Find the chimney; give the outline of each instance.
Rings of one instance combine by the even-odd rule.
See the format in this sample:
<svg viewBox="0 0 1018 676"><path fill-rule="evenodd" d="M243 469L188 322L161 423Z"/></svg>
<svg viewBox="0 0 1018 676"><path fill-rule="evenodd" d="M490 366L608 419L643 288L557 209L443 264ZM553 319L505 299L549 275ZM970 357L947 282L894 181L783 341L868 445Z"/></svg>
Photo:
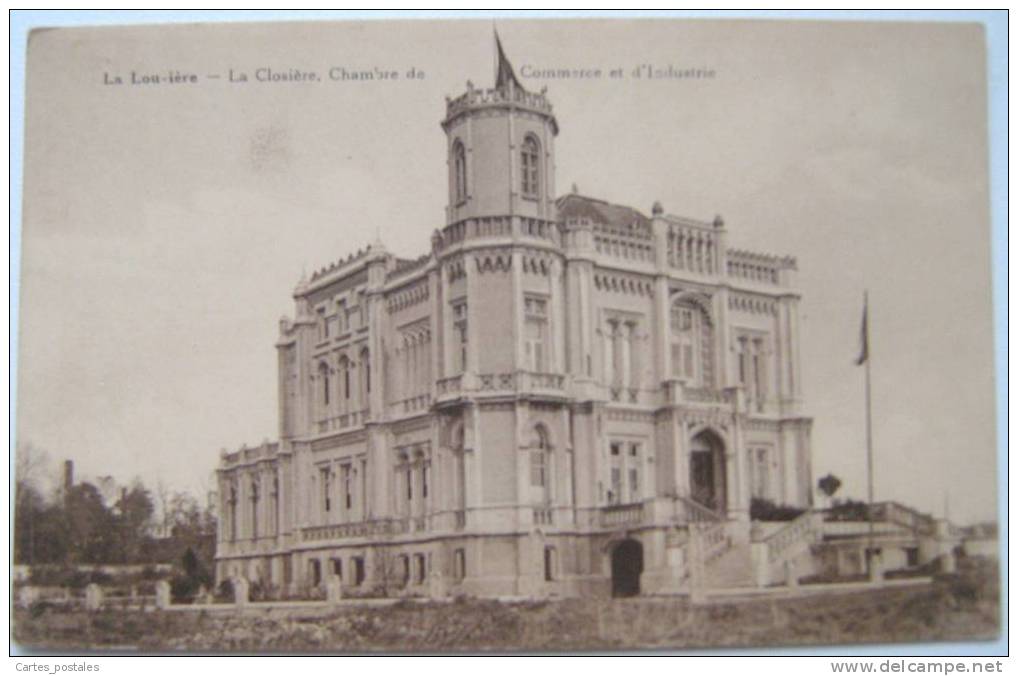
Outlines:
<svg viewBox="0 0 1018 676"><path fill-rule="evenodd" d="M64 467L64 491L70 491L74 484L74 465L72 460L65 460Z"/></svg>

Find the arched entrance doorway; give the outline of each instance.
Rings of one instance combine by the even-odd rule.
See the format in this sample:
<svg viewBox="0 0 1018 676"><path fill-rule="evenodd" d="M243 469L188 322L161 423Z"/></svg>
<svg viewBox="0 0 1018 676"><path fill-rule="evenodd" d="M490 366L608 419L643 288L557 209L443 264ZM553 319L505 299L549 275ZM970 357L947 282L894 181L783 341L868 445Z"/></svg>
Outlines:
<svg viewBox="0 0 1018 676"><path fill-rule="evenodd" d="M620 542L613 548L611 556L612 584L612 595L618 597L626 597L640 595L640 576L643 570L643 547L637 540L627 539Z"/></svg>
<svg viewBox="0 0 1018 676"><path fill-rule="evenodd" d="M690 446L690 484L691 498L696 502L712 510L722 513L726 512L726 466L723 441L711 430L704 430L692 438Z"/></svg>

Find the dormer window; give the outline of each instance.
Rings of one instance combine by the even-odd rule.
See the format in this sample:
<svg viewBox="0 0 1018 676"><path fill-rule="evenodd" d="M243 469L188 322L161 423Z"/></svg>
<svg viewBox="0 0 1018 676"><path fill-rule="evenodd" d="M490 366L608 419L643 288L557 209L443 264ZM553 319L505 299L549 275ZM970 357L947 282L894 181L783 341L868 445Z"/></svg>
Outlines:
<svg viewBox="0 0 1018 676"><path fill-rule="evenodd" d="M465 148L458 139L454 144L452 153L454 178L454 197L457 204L465 202L467 198L467 177Z"/></svg>
<svg viewBox="0 0 1018 676"><path fill-rule="evenodd" d="M523 196L535 199L539 197L539 143L534 136L528 135L523 142L521 152L521 187Z"/></svg>

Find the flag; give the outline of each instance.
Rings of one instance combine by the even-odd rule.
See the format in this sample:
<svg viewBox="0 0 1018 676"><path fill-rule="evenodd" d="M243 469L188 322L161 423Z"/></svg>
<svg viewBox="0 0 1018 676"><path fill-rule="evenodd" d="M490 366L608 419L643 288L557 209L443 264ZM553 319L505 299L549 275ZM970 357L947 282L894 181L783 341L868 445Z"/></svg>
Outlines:
<svg viewBox="0 0 1018 676"><path fill-rule="evenodd" d="M500 89L506 86L510 81L516 88L523 89L517 79L511 64L506 57L501 44L497 31L495 31L495 39L498 59L496 75L496 89Z"/></svg>
<svg viewBox="0 0 1018 676"><path fill-rule="evenodd" d="M860 337L861 345L859 357L855 360L855 365L863 365L868 360L869 352L868 325L868 296L864 293L864 306L861 324Z"/></svg>

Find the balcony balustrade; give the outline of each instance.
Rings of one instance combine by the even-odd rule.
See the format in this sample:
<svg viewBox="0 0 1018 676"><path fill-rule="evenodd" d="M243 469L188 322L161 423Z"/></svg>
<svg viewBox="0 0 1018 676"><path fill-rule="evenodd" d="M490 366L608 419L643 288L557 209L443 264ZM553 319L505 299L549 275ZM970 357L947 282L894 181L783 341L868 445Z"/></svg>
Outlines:
<svg viewBox="0 0 1018 676"><path fill-rule="evenodd" d="M630 503L632 504L616 505L601 508L600 513L600 526L607 528L630 525L636 525L642 523L644 519L644 507L643 503Z"/></svg>
<svg viewBox="0 0 1018 676"><path fill-rule="evenodd" d="M369 418L367 409L358 411L354 411L322 419L317 422L316 426L318 433L324 433L332 431L338 431L362 426Z"/></svg>
<svg viewBox="0 0 1018 676"><path fill-rule="evenodd" d="M449 399L471 393L487 394L492 393L504 394L527 393L542 393L557 394L564 393L566 386L566 378L564 374L518 370L511 372L476 374L464 374L443 378L436 382L436 391L439 399Z"/></svg>
<svg viewBox="0 0 1018 676"><path fill-rule="evenodd" d="M554 521L554 515L553 510L549 507L535 507L533 510L533 523L536 525L552 525Z"/></svg>

